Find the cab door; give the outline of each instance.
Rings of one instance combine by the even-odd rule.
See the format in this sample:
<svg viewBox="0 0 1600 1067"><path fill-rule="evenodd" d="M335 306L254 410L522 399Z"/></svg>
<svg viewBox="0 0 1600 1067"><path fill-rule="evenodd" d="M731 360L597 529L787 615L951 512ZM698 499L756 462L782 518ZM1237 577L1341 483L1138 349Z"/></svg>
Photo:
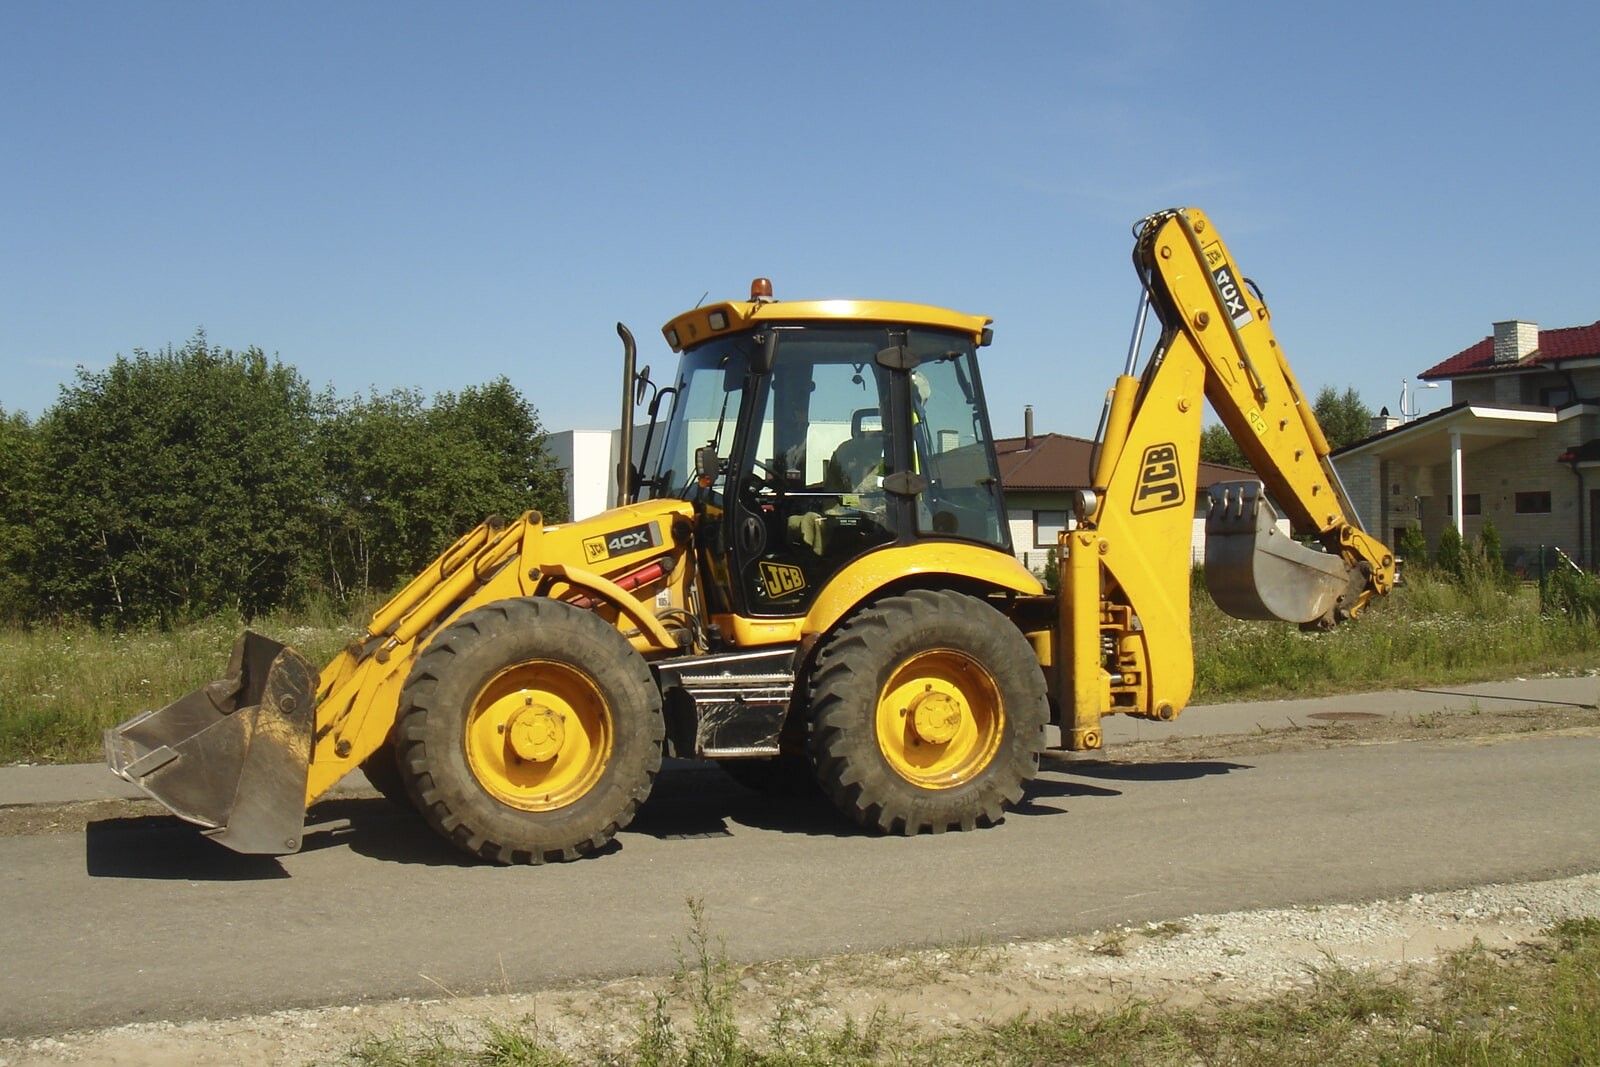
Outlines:
<svg viewBox="0 0 1600 1067"><path fill-rule="evenodd" d="M894 510L882 487L893 457L893 373L874 359L885 344L885 330L806 329L788 334L779 346L773 371L758 383L741 447L729 514L735 591L745 615L786 617L804 614L829 579L851 559L897 538Z"/></svg>

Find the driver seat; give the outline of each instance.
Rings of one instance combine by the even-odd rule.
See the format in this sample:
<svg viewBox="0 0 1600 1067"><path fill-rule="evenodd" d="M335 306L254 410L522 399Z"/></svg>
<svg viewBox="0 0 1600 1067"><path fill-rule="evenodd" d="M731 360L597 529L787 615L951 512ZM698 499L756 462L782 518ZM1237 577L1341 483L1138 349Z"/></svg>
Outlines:
<svg viewBox="0 0 1600 1067"><path fill-rule="evenodd" d="M824 466L823 479L824 488L829 491L845 493L867 492L879 488L878 480L884 469L885 445L880 413L878 408L862 408L852 413L850 438L839 445Z"/></svg>

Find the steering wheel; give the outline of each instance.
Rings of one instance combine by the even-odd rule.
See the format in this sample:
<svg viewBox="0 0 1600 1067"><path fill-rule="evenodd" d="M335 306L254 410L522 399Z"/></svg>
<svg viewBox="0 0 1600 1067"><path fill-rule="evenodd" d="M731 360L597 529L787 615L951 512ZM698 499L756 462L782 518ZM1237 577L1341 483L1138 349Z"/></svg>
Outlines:
<svg viewBox="0 0 1600 1067"><path fill-rule="evenodd" d="M784 483L783 475L775 468L759 459L752 459L752 465L755 470L744 478L742 485L743 490L752 497L771 496L781 494Z"/></svg>

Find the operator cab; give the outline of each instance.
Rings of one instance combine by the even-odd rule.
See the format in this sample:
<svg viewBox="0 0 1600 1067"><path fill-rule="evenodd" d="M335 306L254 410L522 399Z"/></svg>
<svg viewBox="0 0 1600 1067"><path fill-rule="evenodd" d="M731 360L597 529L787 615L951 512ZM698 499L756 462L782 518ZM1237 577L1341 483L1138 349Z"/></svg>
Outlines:
<svg viewBox="0 0 1600 1067"><path fill-rule="evenodd" d="M883 546L929 540L976 542L1009 553L1010 543L975 351L989 340L988 319L920 305L848 301L774 302L765 279L757 279L749 303L730 302L697 309L672 320L662 331L681 357L662 444L643 487L649 496L688 499L700 506L699 545L722 603L710 608L750 616L804 615L826 583L855 557Z"/></svg>

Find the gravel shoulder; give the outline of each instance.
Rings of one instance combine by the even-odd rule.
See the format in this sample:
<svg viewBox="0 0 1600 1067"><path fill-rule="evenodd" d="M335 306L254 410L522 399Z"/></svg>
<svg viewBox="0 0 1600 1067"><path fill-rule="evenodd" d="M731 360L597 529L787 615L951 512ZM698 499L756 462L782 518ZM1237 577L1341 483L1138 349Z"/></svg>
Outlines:
<svg viewBox="0 0 1600 1067"><path fill-rule="evenodd" d="M745 968L734 975L736 1016L751 1031L763 1030L785 1011L825 1028L880 1012L908 1027L927 1030L980 1026L1026 1013L1110 1009L1134 1000L1183 1007L1247 1001L1310 983L1315 970L1337 966L1395 974L1438 961L1443 954L1480 942L1493 951L1539 940L1542 931L1562 919L1600 916L1600 873L1561 880L1493 886L1382 901L1190 916L1184 920L1043 941L952 946L919 952L769 962ZM0 1066L9 1067L68 1063L128 1067L335 1063L365 1038L432 1034L469 1040L496 1025L537 1026L542 1036L574 1054L626 1047L658 994L673 991L669 975L486 996L455 997L442 988L438 998L288 1011L229 1019L145 1023L24 1040L0 1040Z"/></svg>

